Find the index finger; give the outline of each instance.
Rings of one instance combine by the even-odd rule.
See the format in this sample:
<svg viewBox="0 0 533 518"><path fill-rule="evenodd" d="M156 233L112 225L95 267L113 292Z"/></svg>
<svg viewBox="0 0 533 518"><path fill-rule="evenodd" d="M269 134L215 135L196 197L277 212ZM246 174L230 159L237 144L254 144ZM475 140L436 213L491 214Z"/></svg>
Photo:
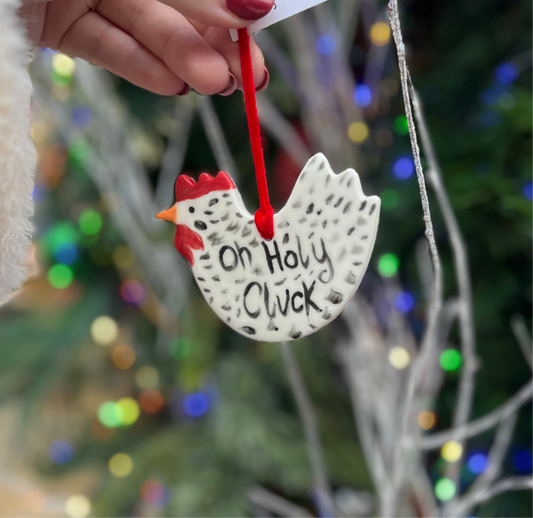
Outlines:
<svg viewBox="0 0 533 518"><path fill-rule="evenodd" d="M225 28L241 28L247 26L252 22L265 16L272 10L275 0L196 0L192 1L188 0L159 0L172 7L187 17L195 20L206 25Z"/></svg>

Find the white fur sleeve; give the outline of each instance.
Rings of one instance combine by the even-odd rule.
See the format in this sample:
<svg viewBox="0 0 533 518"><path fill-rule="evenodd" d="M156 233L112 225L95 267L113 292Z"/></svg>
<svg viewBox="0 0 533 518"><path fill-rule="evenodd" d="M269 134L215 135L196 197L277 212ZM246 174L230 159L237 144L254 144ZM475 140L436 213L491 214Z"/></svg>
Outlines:
<svg viewBox="0 0 533 518"><path fill-rule="evenodd" d="M21 286L26 278L26 268L23 264L27 257L31 243L33 207L32 192L36 153L30 134L29 106L32 89L31 82L26 67L31 58L30 49L23 26L16 13L20 5L19 0L0 0L0 303L5 302L12 292Z"/></svg>

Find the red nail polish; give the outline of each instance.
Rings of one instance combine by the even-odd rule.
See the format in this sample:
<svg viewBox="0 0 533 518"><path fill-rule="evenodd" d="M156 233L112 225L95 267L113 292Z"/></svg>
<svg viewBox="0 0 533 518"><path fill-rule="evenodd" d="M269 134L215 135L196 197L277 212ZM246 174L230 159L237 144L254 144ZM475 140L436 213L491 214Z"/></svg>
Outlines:
<svg viewBox="0 0 533 518"><path fill-rule="evenodd" d="M235 77L230 72L230 82L227 88L225 89L221 92L218 94L225 97L230 95L236 90L237 86L237 81Z"/></svg>
<svg viewBox="0 0 533 518"><path fill-rule="evenodd" d="M229 11L240 18L246 20L256 20L265 16L271 11L274 5L274 0L226 0L226 4Z"/></svg>
<svg viewBox="0 0 533 518"><path fill-rule="evenodd" d="M264 66L265 76L265 77L262 83L257 87L256 88L256 92L260 92L266 89L270 81L270 77L269 72L266 66Z"/></svg>
<svg viewBox="0 0 533 518"><path fill-rule="evenodd" d="M181 91L176 94L176 95L180 96L184 96L188 94L191 90L191 86L186 83L184 83L184 85Z"/></svg>

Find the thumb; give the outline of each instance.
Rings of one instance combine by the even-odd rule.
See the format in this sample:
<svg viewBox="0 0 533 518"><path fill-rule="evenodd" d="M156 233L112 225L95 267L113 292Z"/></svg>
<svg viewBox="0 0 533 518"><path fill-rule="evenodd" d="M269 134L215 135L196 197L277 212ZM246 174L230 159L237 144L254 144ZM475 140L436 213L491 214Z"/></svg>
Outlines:
<svg viewBox="0 0 533 518"><path fill-rule="evenodd" d="M225 28L239 28L244 27L268 14L274 6L275 0L160 0L164 3L172 7L186 17L206 25Z"/></svg>

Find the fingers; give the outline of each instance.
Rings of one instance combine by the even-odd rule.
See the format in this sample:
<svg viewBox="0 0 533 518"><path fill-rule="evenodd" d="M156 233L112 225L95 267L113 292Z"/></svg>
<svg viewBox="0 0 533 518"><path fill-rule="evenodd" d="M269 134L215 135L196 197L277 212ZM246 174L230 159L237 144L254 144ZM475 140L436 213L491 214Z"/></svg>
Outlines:
<svg viewBox="0 0 533 518"><path fill-rule="evenodd" d="M206 41L217 51L222 55L228 64L231 72L237 79L238 88L242 90L242 78L239 53L239 47L238 42L232 42L228 29L223 29L212 27L199 29ZM250 47L254 77L254 82L257 89L266 86L268 79L268 74L265 67L263 55L252 36L250 39Z"/></svg>
<svg viewBox="0 0 533 518"><path fill-rule="evenodd" d="M228 65L225 58L210 45L197 31L184 16L170 7L155 0L101 0L97 6L97 12L131 35L154 54L177 76L181 78L199 93L207 95L223 92L231 82Z"/></svg>
<svg viewBox="0 0 533 518"><path fill-rule="evenodd" d="M167 0L161 0L166 4L172 7L187 17L195 20L206 25L224 28L240 28L249 25L251 21L257 20L270 12L274 5L274 0Z"/></svg>
<svg viewBox="0 0 533 518"><path fill-rule="evenodd" d="M176 76L164 63L132 37L94 11L89 11L74 22L64 34L57 48L62 52L74 56L79 57L104 68L120 76L138 86L162 95L169 95L178 94L186 88L184 81Z"/></svg>

